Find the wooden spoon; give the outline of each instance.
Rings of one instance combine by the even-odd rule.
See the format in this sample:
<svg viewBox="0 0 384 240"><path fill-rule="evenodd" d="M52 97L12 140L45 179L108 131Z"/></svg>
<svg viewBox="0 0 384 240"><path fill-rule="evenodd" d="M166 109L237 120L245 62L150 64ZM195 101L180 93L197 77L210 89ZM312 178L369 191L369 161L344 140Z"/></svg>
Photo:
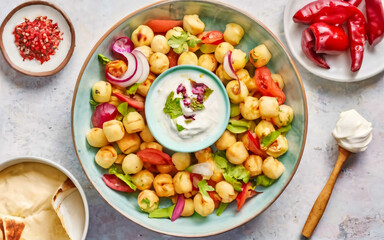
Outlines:
<svg viewBox="0 0 384 240"><path fill-rule="evenodd" d="M329 199L331 195L336 181L339 173L344 163L349 156L350 152L339 146L339 153L337 161L333 170L327 182L314 204L304 226L302 231L302 235L308 238L311 237L312 234L323 214L327 205Z"/></svg>

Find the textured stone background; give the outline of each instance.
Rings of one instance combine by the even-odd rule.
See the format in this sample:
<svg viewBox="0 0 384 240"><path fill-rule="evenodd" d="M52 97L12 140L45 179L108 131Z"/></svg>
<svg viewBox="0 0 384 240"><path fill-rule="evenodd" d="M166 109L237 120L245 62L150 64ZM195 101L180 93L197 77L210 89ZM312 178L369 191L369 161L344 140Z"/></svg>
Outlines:
<svg viewBox="0 0 384 240"><path fill-rule="evenodd" d="M308 100L309 120L307 142L301 163L296 174L286 189L273 205L254 220L232 231L207 239L301 239L300 232L313 203L327 180L337 157L337 145L331 134L340 111L354 108L374 124L373 141L366 152L352 155L341 172L326 211L314 234L313 239L384 239L384 167L383 163L384 127L384 74L382 73L370 79L355 83L338 83L325 80L315 76L298 66L303 80ZM149 0L134 1L122 0L67 0L63 1L53 0L70 16L76 31L76 47L73 57L65 68L55 76L42 78L32 78L19 74L8 66L1 55L0 60L0 162L16 156L38 156L54 160L70 170L79 180L86 192L90 207L90 225L87 239L176 239L176 238L158 234L141 227L122 216L108 205L90 185L79 164L72 144L70 112L73 92L78 73L86 57L98 39L116 22L133 11L155 1ZM226 2L244 10L260 19L268 27L285 43L283 27L283 13L287 0L268 1L260 0L248 0L244 1L224 0ZM25 1L19 0L1 0L0 17L1 22L10 10Z"/></svg>

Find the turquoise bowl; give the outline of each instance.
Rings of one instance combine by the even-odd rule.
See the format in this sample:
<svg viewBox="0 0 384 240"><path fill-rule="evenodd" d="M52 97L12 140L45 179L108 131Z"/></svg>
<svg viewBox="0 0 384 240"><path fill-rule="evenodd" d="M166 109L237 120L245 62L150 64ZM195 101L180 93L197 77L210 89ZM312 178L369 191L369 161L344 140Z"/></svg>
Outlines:
<svg viewBox="0 0 384 240"><path fill-rule="evenodd" d="M305 94L302 82L293 60L283 45L271 31L251 15L235 8L215 1L164 1L153 4L134 12L121 20L109 29L101 38L90 52L80 72L75 89L72 106L72 134L77 155L86 175L95 188L105 200L109 204L122 214L137 224L157 232L174 236L191 237L202 237L221 233L235 228L253 219L269 207L280 195L293 177L299 164L304 148L307 131L307 106ZM100 178L106 171L98 166L93 159L98 149L90 147L87 143L85 136L88 130L92 128L90 119L92 114L92 109L89 103L92 87L95 82L104 79L104 67L99 64L97 57L98 52L111 58L110 45L116 37L124 35L130 36L132 31L139 25L150 19L182 19L184 14L198 14L206 26L206 30L217 30L224 31L226 24L230 22L238 23L244 28L245 34L241 42L236 47L248 52L257 45L263 43L268 47L273 57L267 66L271 71L282 75L285 82L284 90L287 98L286 103L294 109L295 114L291 129L286 136L289 142L289 151L278 159L285 165L286 170L276 183L267 189L260 188L256 190L264 192L256 197L247 200L241 211L237 212L235 203L230 204L220 217L214 213L206 217L202 217L195 213L192 217L180 218L173 222L168 219L149 219L146 213L141 212L137 204L137 194L126 194L117 192L107 187ZM164 206L168 206L169 202L163 202Z"/></svg>
<svg viewBox="0 0 384 240"><path fill-rule="evenodd" d="M225 130L229 120L230 114L230 105L227 93L225 87L221 82L221 81L216 75L204 68L192 65L181 65L169 69L159 75L153 83L147 94L145 105L145 113L149 129L156 140L167 149L177 152L195 152L210 146L218 140ZM164 116L155 113L159 112L155 108L156 100L156 91L163 81L178 74L182 74L186 72L189 73L193 73L198 75L202 74L210 78L215 86L219 89L219 93L212 93L215 94L220 94L220 97L224 100L224 104L223 108L225 108L223 116L214 116L221 121L210 127L215 129L213 134L206 136L199 141L194 141L187 144L175 138L172 138L167 130L168 128L161 126L160 118L167 117L161 110L160 113Z"/></svg>

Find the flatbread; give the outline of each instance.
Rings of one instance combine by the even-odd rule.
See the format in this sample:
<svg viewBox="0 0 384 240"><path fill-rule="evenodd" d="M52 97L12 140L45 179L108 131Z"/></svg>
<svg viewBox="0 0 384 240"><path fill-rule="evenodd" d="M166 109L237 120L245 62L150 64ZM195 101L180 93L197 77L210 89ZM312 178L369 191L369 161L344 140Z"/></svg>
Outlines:
<svg viewBox="0 0 384 240"><path fill-rule="evenodd" d="M0 240L4 240L5 239L4 232L3 221L1 217L0 218Z"/></svg>
<svg viewBox="0 0 384 240"><path fill-rule="evenodd" d="M2 221L3 221L4 236L5 236L4 240L20 240L25 226L25 224L21 218L7 216L5 217L4 217Z"/></svg>

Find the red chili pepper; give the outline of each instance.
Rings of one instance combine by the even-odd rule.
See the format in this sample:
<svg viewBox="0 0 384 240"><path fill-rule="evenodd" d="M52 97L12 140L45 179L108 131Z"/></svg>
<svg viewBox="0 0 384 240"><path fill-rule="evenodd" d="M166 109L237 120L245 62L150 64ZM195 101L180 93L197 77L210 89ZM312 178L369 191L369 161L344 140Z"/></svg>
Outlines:
<svg viewBox="0 0 384 240"><path fill-rule="evenodd" d="M266 156L265 152L261 150L260 145L258 138L253 136L251 132L248 129L247 133L248 141L249 142L248 146L250 151L255 154L261 156L259 157L264 157Z"/></svg>
<svg viewBox="0 0 384 240"><path fill-rule="evenodd" d="M252 185L251 182L245 183L242 186L242 192L238 194L237 198L236 196L237 207L237 211L241 211L240 210L244 204L246 199L247 199L256 195L260 193L261 192L257 192L252 189Z"/></svg>
<svg viewBox="0 0 384 240"><path fill-rule="evenodd" d="M138 110L144 110L145 103L145 99L141 96L137 94L133 95L129 95L129 96L124 94L118 93L113 93L114 95L115 96L120 100L128 103L128 105L133 107L134 108Z"/></svg>
<svg viewBox="0 0 384 240"><path fill-rule="evenodd" d="M335 54L342 52L348 49L349 45L349 41L347 35L342 27L330 25L326 23L322 22L312 24L309 28L313 32L315 39L315 49L316 53Z"/></svg>
<svg viewBox="0 0 384 240"><path fill-rule="evenodd" d="M366 5L367 25L367 34L368 40L370 45L375 45L380 42L383 38L384 34L384 12L382 2L382 0L367 0L365 1Z"/></svg>
<svg viewBox="0 0 384 240"><path fill-rule="evenodd" d="M303 32L302 34L301 45L303 53L305 54L308 59L317 65L323 68L329 69L330 68L328 64L326 62L323 56L323 54L317 54L315 50L315 38L313 32L309 29L311 28L306 28Z"/></svg>
<svg viewBox="0 0 384 240"><path fill-rule="evenodd" d="M365 37L365 17L358 8L346 2L339 0L319 0L308 4L301 9L293 16L293 20L297 23L311 24L318 22L323 22L334 25L339 25L348 20L348 29L350 41L350 50L352 62L351 69L354 72L360 69L363 60Z"/></svg>
<svg viewBox="0 0 384 240"><path fill-rule="evenodd" d="M358 7L362 1L363 0L344 0L344 1L349 3L350 4L355 6Z"/></svg>
<svg viewBox="0 0 384 240"><path fill-rule="evenodd" d="M278 101L279 105L280 105L284 103L286 99L286 97L284 93L280 88L277 83L273 81L270 70L266 67L264 66L256 69L254 78L259 91L263 96L267 96L276 97Z"/></svg>
<svg viewBox="0 0 384 240"><path fill-rule="evenodd" d="M164 33L171 29L175 27L182 27L183 23L183 20L168 20L152 19L154 20L150 20L145 24L149 27L156 33Z"/></svg>
<svg viewBox="0 0 384 240"><path fill-rule="evenodd" d="M137 156L144 162L146 162L155 165L164 165L173 164L172 161L171 157L167 154L162 152L161 151L156 149L146 148L137 152Z"/></svg>

